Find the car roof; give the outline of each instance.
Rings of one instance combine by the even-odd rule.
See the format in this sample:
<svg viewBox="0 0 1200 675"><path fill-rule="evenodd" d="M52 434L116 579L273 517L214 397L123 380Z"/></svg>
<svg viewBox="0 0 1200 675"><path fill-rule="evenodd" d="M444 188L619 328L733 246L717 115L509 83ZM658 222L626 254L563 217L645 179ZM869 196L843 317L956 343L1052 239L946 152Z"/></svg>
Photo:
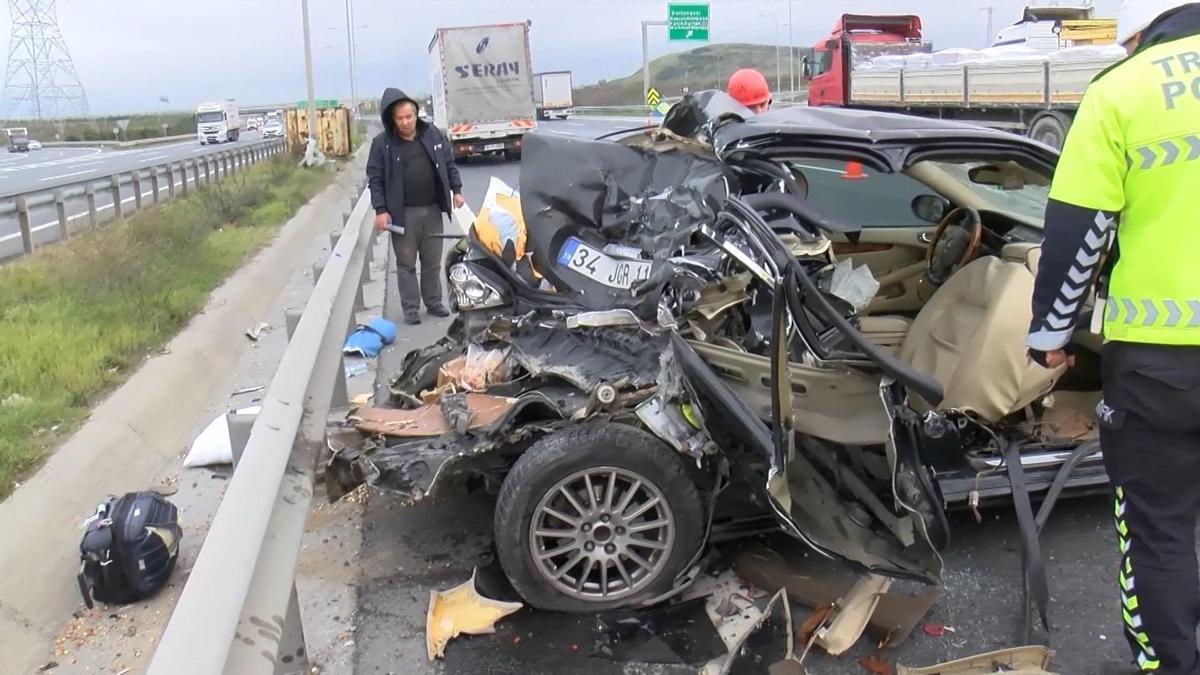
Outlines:
<svg viewBox="0 0 1200 675"><path fill-rule="evenodd" d="M729 124L722 128L719 135L724 142L770 134L832 138L861 142L919 142L941 139L976 140L992 142L1000 141L1026 147L1041 147L1034 142L1006 131L997 130L966 123L885 112L837 108L796 106L778 109L746 119L742 124Z"/></svg>

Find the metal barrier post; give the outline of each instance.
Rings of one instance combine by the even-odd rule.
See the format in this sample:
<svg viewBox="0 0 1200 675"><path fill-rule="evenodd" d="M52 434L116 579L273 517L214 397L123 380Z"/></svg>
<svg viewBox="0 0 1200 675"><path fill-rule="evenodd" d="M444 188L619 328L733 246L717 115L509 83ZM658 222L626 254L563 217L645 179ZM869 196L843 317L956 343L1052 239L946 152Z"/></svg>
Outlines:
<svg viewBox="0 0 1200 675"><path fill-rule="evenodd" d="M85 189L85 195L88 213L90 227L93 229L98 226L99 221L96 201L96 197L94 184L88 183Z"/></svg>
<svg viewBox="0 0 1200 675"><path fill-rule="evenodd" d="M139 211L143 209L142 182L140 170L134 170L131 174L131 180L134 192L134 199L135 211Z"/></svg>
<svg viewBox="0 0 1200 675"><path fill-rule="evenodd" d="M111 178L111 187L113 206L115 216L118 220L123 217L123 210L120 186L120 174L114 174Z"/></svg>
<svg viewBox="0 0 1200 675"><path fill-rule="evenodd" d="M32 254L34 250L34 243L33 239L27 198L23 195L16 198L16 205L20 231L24 252L27 254Z"/></svg>
<svg viewBox="0 0 1200 675"><path fill-rule="evenodd" d="M285 311L285 316L284 314L286 333L289 341L291 340L302 316L301 310L289 309Z"/></svg>
<svg viewBox="0 0 1200 675"><path fill-rule="evenodd" d="M185 197L189 194L188 179L189 178L188 173L187 162L181 161L179 165L181 195Z"/></svg>
<svg viewBox="0 0 1200 675"><path fill-rule="evenodd" d="M235 469L240 462L251 432L256 415L252 414L241 414L227 413L228 426L233 458L233 465Z"/></svg>
<svg viewBox="0 0 1200 675"><path fill-rule="evenodd" d="M174 165L169 163L163 166L163 168L166 174L168 190L168 199L174 200L176 196L175 176Z"/></svg>
<svg viewBox="0 0 1200 675"><path fill-rule="evenodd" d="M59 190L54 193L54 201L57 219L59 235L59 239L64 241L69 239L70 236L68 226L68 221L65 204L65 195L63 190Z"/></svg>
<svg viewBox="0 0 1200 675"><path fill-rule="evenodd" d="M152 202L156 204L160 202L160 198L159 194L161 190L159 167L155 166L150 167L151 186L153 194L152 197Z"/></svg>

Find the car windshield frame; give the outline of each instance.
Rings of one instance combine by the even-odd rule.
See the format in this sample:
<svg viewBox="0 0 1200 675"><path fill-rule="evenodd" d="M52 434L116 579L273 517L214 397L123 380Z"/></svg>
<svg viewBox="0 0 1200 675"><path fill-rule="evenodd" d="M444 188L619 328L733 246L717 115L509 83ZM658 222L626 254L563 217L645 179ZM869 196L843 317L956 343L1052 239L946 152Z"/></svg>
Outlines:
<svg viewBox="0 0 1200 675"><path fill-rule="evenodd" d="M964 205L1001 214L1030 226L1043 230L1045 209L1048 202L1053 172L1043 172L1032 163L1016 158L999 159L990 157L985 159L925 159L910 166L904 173L915 178L957 205ZM1019 189L985 185L971 180L967 172L984 165L1015 164L1024 171L1040 175L1045 181L1043 185L1024 182ZM922 173L919 167L932 167L946 178L966 188L976 199L977 203L963 203L962 195L946 195L934 185L930 185L928 179L922 180Z"/></svg>
<svg viewBox="0 0 1200 675"><path fill-rule="evenodd" d="M206 124L211 123L215 123L224 121L224 113L220 111L208 111L197 113L196 118L197 123Z"/></svg>

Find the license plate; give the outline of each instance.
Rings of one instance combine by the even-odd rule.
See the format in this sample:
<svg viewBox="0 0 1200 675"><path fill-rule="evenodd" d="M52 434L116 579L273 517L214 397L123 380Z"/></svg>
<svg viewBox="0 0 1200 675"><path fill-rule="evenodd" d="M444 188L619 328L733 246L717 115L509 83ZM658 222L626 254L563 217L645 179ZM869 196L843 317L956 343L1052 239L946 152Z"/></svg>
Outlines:
<svg viewBox="0 0 1200 675"><path fill-rule="evenodd" d="M504 150L504 143L499 143L497 144L488 144L484 145L483 149L485 152L488 151Z"/></svg>
<svg viewBox="0 0 1200 675"><path fill-rule="evenodd" d="M560 252L558 258L559 264L567 267L597 282L613 288L629 289L636 283L649 278L652 263L648 261L614 258L574 237L569 237Z"/></svg>

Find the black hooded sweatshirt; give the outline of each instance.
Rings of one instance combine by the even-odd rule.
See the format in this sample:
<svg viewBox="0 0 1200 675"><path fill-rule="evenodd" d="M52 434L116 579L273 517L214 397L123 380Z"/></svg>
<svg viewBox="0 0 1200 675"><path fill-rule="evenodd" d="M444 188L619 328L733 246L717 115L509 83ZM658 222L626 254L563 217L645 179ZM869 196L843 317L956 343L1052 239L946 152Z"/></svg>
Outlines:
<svg viewBox="0 0 1200 675"><path fill-rule="evenodd" d="M384 130L373 139L366 168L372 206L377 214L388 213L395 225L405 226L404 170L397 162L400 156L398 145L401 141L392 122L392 107L399 103L410 102L419 112L419 103L397 88L388 87L381 96L380 109ZM452 210L452 194L461 192L462 186L461 178L454 160L451 146L445 135L433 125L418 119L415 139L429 156L437 182L437 193L442 211L449 214Z"/></svg>

